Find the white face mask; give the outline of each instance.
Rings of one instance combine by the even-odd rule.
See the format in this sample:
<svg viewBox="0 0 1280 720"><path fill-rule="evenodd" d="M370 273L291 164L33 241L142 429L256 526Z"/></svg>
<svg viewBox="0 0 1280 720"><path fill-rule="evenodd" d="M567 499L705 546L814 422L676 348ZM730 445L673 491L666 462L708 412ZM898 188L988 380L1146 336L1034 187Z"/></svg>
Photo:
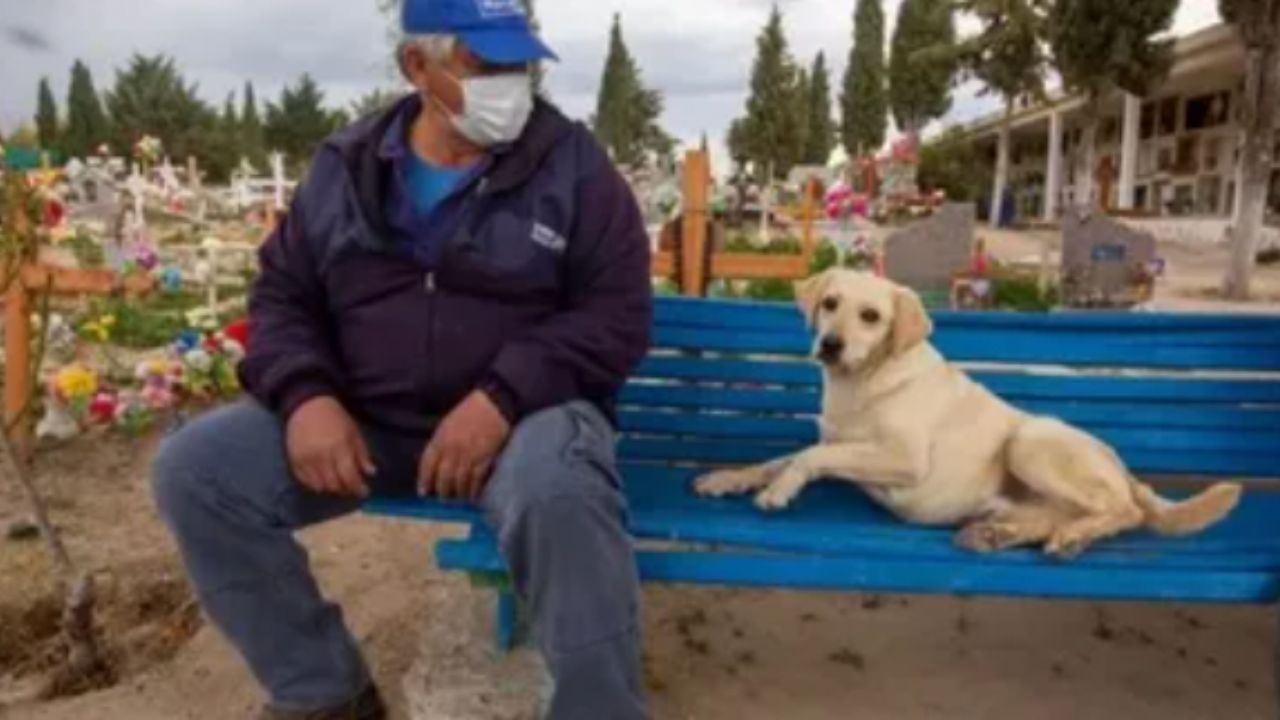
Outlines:
<svg viewBox="0 0 1280 720"><path fill-rule="evenodd" d="M533 99L530 79L527 73L507 73L499 75L454 80L461 86L463 99L463 112L458 115L449 114L456 131L477 145L485 148L513 142L520 136L533 110Z"/></svg>

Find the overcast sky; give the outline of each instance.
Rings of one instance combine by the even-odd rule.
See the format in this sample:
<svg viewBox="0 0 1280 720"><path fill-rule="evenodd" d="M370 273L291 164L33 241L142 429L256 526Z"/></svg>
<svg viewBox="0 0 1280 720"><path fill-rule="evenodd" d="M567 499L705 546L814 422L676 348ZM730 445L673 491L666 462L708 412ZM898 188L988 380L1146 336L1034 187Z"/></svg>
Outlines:
<svg viewBox="0 0 1280 720"><path fill-rule="evenodd" d="M308 71L320 81L331 103L346 103L373 87L391 85L387 19L376 12L374 0L0 0L0 127L7 131L32 117L39 78L48 75L62 110L71 61L80 57L90 66L99 92L111 84L116 69L133 53L170 53L208 101L217 104L246 80L254 81L260 99L276 96L283 84ZM549 94L571 115L584 118L593 111L612 14L622 13L625 38L648 83L666 96L665 126L682 140L694 143L704 131L718 148L728 123L742 112L756 37L774 0L536 0L544 35L562 59L549 70ZM779 0L792 53L807 66L819 50L825 51L837 86L851 42L853 0ZM1183 0L1175 30L1181 34L1217 22L1216 1ZM950 119L963 120L985 111L991 102L973 98L967 89L958 94ZM884 0L890 33L900 0Z"/></svg>

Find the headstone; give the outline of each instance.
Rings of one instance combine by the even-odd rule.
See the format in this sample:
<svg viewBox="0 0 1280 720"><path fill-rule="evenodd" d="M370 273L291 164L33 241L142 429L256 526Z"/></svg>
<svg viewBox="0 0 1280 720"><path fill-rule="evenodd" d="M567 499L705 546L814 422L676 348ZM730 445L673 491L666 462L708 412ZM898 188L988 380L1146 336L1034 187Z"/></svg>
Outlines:
<svg viewBox="0 0 1280 720"><path fill-rule="evenodd" d="M968 269L973 245L976 208L972 203L951 203L943 206L931 217L913 223L889 236L885 244L885 271L889 278L922 293L950 292L954 276Z"/></svg>
<svg viewBox="0 0 1280 720"><path fill-rule="evenodd" d="M1154 237L1088 209L1076 207L1068 210L1063 219L1063 246L1061 280L1064 305L1072 307L1128 307L1144 301L1149 296L1153 279L1157 271L1156 244Z"/></svg>

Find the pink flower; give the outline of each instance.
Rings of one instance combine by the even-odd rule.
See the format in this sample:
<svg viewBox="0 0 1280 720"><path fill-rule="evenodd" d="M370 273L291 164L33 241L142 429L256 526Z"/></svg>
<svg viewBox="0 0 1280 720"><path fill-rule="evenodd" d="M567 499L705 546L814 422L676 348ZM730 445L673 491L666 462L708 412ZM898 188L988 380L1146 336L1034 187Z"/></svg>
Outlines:
<svg viewBox="0 0 1280 720"><path fill-rule="evenodd" d="M103 423L112 423L120 406L118 398L109 392L102 392L95 395L88 407L89 418L94 422Z"/></svg>

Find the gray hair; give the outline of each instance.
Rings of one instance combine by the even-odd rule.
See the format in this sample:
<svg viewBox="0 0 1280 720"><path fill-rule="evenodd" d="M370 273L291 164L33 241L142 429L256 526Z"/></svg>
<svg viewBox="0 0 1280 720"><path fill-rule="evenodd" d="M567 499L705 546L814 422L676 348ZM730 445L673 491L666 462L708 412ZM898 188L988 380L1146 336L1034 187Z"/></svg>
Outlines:
<svg viewBox="0 0 1280 720"><path fill-rule="evenodd" d="M403 37L398 44L396 54L397 63L403 74L404 66L404 54L410 48L416 48L431 61L439 63L447 61L453 52L458 39L452 34L411 34Z"/></svg>

